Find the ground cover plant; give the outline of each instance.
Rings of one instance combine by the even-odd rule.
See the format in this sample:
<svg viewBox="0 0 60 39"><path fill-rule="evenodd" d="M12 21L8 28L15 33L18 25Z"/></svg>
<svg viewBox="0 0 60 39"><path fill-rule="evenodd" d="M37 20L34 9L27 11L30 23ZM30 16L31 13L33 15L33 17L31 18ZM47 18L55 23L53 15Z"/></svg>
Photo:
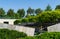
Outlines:
<svg viewBox="0 0 60 39"><path fill-rule="evenodd" d="M44 33L40 35L34 36L33 37L31 36L23 38L19 38L22 39L60 39L60 32L48 32L50 33L46 32L48 33Z"/></svg>
<svg viewBox="0 0 60 39"><path fill-rule="evenodd" d="M0 29L0 39L14 39L23 37L27 36L25 33L16 31L14 30L2 29Z"/></svg>

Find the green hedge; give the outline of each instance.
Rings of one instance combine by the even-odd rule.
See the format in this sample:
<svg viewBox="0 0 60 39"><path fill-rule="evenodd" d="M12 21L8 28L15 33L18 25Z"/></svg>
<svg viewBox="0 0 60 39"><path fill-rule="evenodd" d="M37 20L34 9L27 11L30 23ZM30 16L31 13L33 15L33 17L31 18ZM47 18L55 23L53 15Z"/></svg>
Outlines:
<svg viewBox="0 0 60 39"><path fill-rule="evenodd" d="M23 19L22 18L20 23L23 23L26 22L24 23L29 22L40 22L41 24L46 23L59 23L60 21L60 10L56 10L52 11L45 11L35 16L30 16ZM16 22L16 21L14 22L18 24L20 22ZM19 21L19 20L18 19L18 21Z"/></svg>
<svg viewBox="0 0 60 39"><path fill-rule="evenodd" d="M19 38L22 39L60 39L60 32L52 32L48 33L45 33L37 36L31 37Z"/></svg>
<svg viewBox="0 0 60 39"><path fill-rule="evenodd" d="M14 23L15 25L20 23L22 21L19 20L18 20L14 21Z"/></svg>
<svg viewBox="0 0 60 39"><path fill-rule="evenodd" d="M27 36L25 33L16 31L14 30L2 29L0 29L0 39L14 39L23 37Z"/></svg>

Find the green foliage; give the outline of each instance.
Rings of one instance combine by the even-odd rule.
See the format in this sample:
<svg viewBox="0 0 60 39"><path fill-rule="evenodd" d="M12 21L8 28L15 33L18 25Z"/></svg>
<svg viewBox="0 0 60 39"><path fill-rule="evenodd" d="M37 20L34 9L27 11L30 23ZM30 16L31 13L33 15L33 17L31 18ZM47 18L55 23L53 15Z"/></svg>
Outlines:
<svg viewBox="0 0 60 39"><path fill-rule="evenodd" d="M60 12L58 11L46 11L38 15L37 19L39 19L36 21L43 23L48 22L52 22L53 23L57 22L60 17Z"/></svg>
<svg viewBox="0 0 60 39"><path fill-rule="evenodd" d="M47 23L58 23L60 18L60 10L56 10L52 11L45 11L35 16L31 16L29 15L25 18L21 20L21 23L28 22L34 22Z"/></svg>
<svg viewBox="0 0 60 39"><path fill-rule="evenodd" d="M25 23L32 22L36 22L37 18L36 16L30 16L25 18L24 18L20 20L16 20L14 23L14 24Z"/></svg>
<svg viewBox="0 0 60 39"><path fill-rule="evenodd" d="M60 5L57 5L55 9L55 10L60 9Z"/></svg>
<svg viewBox="0 0 60 39"><path fill-rule="evenodd" d="M27 19L28 18L32 16L29 14L26 15Z"/></svg>
<svg viewBox="0 0 60 39"><path fill-rule="evenodd" d="M5 14L5 10L4 12L3 8L0 8L0 17L3 17Z"/></svg>
<svg viewBox="0 0 60 39"><path fill-rule="evenodd" d="M0 29L0 39L14 39L24 37L28 36L25 34L26 33L16 31L14 30L2 29Z"/></svg>
<svg viewBox="0 0 60 39"><path fill-rule="evenodd" d="M14 21L14 23L15 25L21 23L21 20L18 20Z"/></svg>
<svg viewBox="0 0 60 39"><path fill-rule="evenodd" d="M29 19L29 22L36 22L37 18L36 20L36 16L33 16L29 17L28 21Z"/></svg>
<svg viewBox="0 0 60 39"><path fill-rule="evenodd" d="M21 23L25 23L29 22L28 18L25 18L21 20Z"/></svg>
<svg viewBox="0 0 60 39"><path fill-rule="evenodd" d="M23 39L60 39L60 32L51 32L49 33L44 33L40 35L31 37L20 38Z"/></svg>
<svg viewBox="0 0 60 39"><path fill-rule="evenodd" d="M20 9L16 12L18 13L20 17L24 17L25 15L25 10L24 9Z"/></svg>
<svg viewBox="0 0 60 39"><path fill-rule="evenodd" d="M7 13L7 16L12 17L14 17L14 10L13 9L9 9Z"/></svg>
<svg viewBox="0 0 60 39"><path fill-rule="evenodd" d="M29 37L21 38L19 39L34 39L34 37L30 36Z"/></svg>
<svg viewBox="0 0 60 39"><path fill-rule="evenodd" d="M33 10L30 6L27 11L27 14L31 14L29 15L34 14L34 8Z"/></svg>
<svg viewBox="0 0 60 39"><path fill-rule="evenodd" d="M45 10L46 11L52 11L51 7L52 6L48 5Z"/></svg>
<svg viewBox="0 0 60 39"><path fill-rule="evenodd" d="M36 15L37 14L42 13L42 10L39 8L35 10Z"/></svg>
<svg viewBox="0 0 60 39"><path fill-rule="evenodd" d="M39 17L36 18L41 21L41 22L44 21L46 17L47 17L47 19L46 20L51 20L54 16L53 14L58 13L60 12L60 5L58 5L56 6L55 11L54 10L52 11L52 9L51 6L48 4L45 10L45 11L42 11L41 8L38 8L34 10L34 9L31 8L30 6L27 10L27 14L26 14L24 9L18 9L17 12L14 12L14 10L13 9L10 9L7 11L7 13L5 13L5 10L3 8L0 8L0 17L1 19L4 18L4 19L20 19L20 18L24 18L26 16L26 17L29 17L33 15L33 16L38 16L40 14L42 15L42 17L39 16ZM52 15L53 15L53 17L51 15L49 15L51 13ZM55 21L56 19L54 18L55 20L52 21L52 22ZM44 13L43 15L41 13ZM50 19L50 16L51 16L51 19ZM34 18L31 19L34 20ZM41 18L41 19L38 19L38 18ZM44 14L46 14L46 15L44 15ZM45 18L44 16L46 16ZM35 14L38 14L38 15ZM55 11L57 11L55 12ZM48 15L46 16L46 15ZM29 19L30 20L30 18ZM53 11L54 11L54 12ZM46 13L47 13L47 14ZM53 14L52 14L53 13ZM44 16L43 16L44 15ZM48 16L48 17L47 16ZM42 18L43 17L43 18Z"/></svg>
<svg viewBox="0 0 60 39"><path fill-rule="evenodd" d="M15 13L14 16L15 19L20 19L21 18L18 13Z"/></svg>

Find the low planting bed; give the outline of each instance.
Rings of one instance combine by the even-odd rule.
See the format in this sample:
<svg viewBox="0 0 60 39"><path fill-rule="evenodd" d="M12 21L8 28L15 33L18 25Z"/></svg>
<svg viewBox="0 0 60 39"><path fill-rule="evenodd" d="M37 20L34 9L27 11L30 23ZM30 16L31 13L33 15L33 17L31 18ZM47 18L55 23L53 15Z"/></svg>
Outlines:
<svg viewBox="0 0 60 39"><path fill-rule="evenodd" d="M27 35L25 33L16 31L14 30L2 29L0 29L0 39L15 39L23 37L26 37Z"/></svg>
<svg viewBox="0 0 60 39"><path fill-rule="evenodd" d="M31 36L23 38L19 38L22 39L60 39L60 32L48 32L50 33L46 32L48 33L44 33L40 35L31 37Z"/></svg>

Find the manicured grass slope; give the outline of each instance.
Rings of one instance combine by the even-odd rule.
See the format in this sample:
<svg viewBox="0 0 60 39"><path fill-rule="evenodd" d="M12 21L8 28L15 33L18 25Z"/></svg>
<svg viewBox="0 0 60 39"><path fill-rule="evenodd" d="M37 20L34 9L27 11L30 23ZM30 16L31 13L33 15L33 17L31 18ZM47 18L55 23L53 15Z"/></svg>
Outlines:
<svg viewBox="0 0 60 39"><path fill-rule="evenodd" d="M25 33L12 30L4 29L0 29L0 39L14 39L23 37L27 36Z"/></svg>

